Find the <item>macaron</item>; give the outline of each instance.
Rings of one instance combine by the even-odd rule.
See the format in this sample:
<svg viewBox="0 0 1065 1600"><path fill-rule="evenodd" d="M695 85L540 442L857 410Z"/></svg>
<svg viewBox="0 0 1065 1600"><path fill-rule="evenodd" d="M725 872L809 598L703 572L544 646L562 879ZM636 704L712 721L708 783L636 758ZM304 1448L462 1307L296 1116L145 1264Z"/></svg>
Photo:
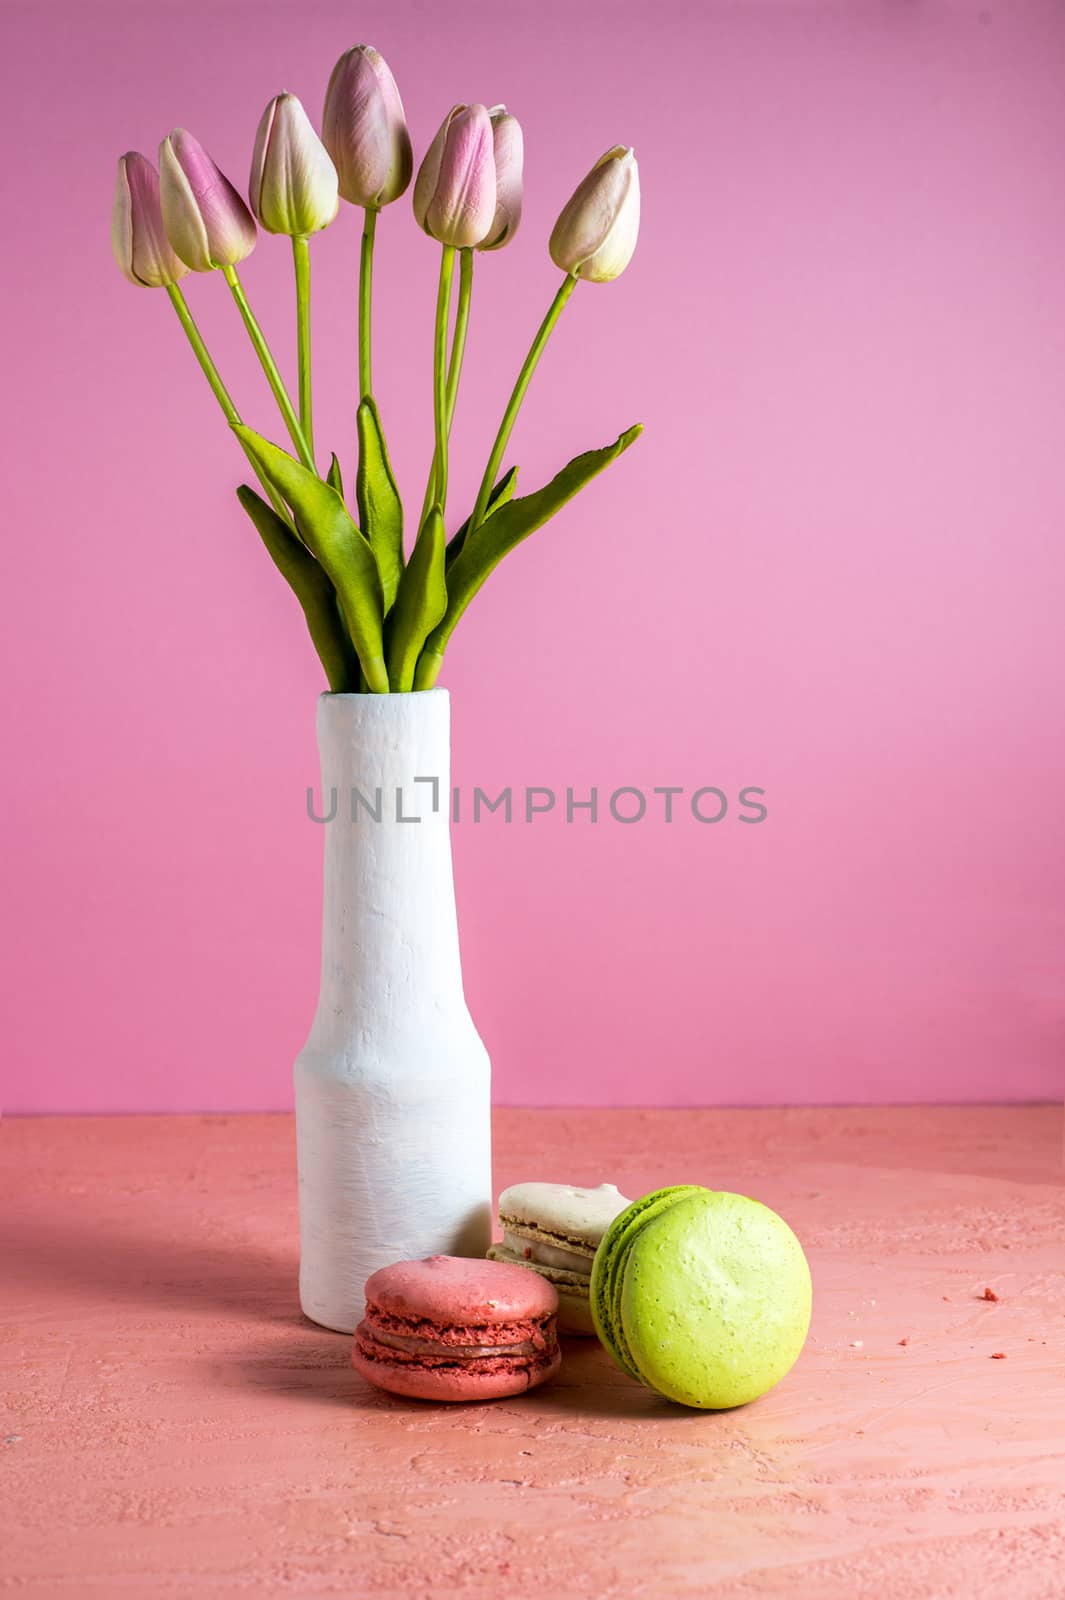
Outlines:
<svg viewBox="0 0 1065 1600"><path fill-rule="evenodd" d="M782 1217L753 1198L691 1186L677 1186L644 1196L613 1220L596 1255L591 1276L591 1312L600 1339L622 1369L667 1398L694 1408L721 1409L741 1405L765 1393L789 1372L804 1345L811 1317L812 1291L809 1267L798 1239Z"/></svg>
<svg viewBox="0 0 1065 1600"><path fill-rule="evenodd" d="M590 1276L593 1259L608 1224L631 1203L611 1184L603 1183L593 1188L543 1182L527 1182L506 1188L499 1197L498 1214L503 1233L503 1243L491 1245L487 1258L503 1263L522 1265L549 1281L556 1289L559 1303L558 1328L563 1333L595 1336L589 1302Z"/></svg>
<svg viewBox="0 0 1065 1600"><path fill-rule="evenodd" d="M366 1311L354 1334L353 1365L374 1386L408 1397L440 1401L479 1401L519 1394L551 1378L561 1365L556 1334L557 1295L551 1283L514 1265L438 1255L420 1260L402 1261L376 1271L365 1283Z"/></svg>

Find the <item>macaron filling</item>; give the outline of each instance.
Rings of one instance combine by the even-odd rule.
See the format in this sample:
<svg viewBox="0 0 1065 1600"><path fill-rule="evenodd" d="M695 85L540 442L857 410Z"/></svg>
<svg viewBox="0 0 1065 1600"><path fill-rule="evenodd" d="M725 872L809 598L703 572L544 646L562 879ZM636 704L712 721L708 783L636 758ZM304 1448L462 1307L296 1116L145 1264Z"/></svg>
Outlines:
<svg viewBox="0 0 1065 1600"><path fill-rule="evenodd" d="M513 1223L504 1223L503 1244L516 1256L526 1261L541 1265L588 1275L595 1250L572 1248L573 1241L551 1242L541 1236L523 1234L518 1226Z"/></svg>
<svg viewBox="0 0 1065 1600"><path fill-rule="evenodd" d="M544 1322L473 1328L438 1328L422 1320L408 1322L369 1308L358 1330L364 1344L375 1343L406 1354L453 1360L539 1356L555 1347L554 1335Z"/></svg>
<svg viewBox="0 0 1065 1600"><path fill-rule="evenodd" d="M495 1324L466 1325L460 1324L437 1324L427 1319L399 1315L368 1304L363 1325L381 1343L390 1343L394 1340L422 1342L439 1348L442 1353L457 1353L466 1348L498 1351L513 1345L527 1345L533 1350L541 1350L554 1340L552 1317L517 1319ZM395 1347L407 1348L405 1341Z"/></svg>
<svg viewBox="0 0 1065 1600"><path fill-rule="evenodd" d="M529 1378L555 1364L558 1359L558 1346L552 1344L532 1350L532 1354L518 1353L506 1346L481 1346L477 1354L467 1354L467 1350L442 1345L436 1350L401 1350L391 1344L382 1344L365 1322L360 1322L355 1333L355 1352L372 1366L381 1366L387 1370L426 1371L433 1373L466 1373L472 1376L479 1373L486 1377L501 1373L529 1373Z"/></svg>
<svg viewBox="0 0 1065 1600"><path fill-rule="evenodd" d="M394 1334L377 1329L371 1335L376 1342L407 1353L457 1357L462 1359L487 1357L532 1355L537 1353L539 1347L531 1341L507 1345L446 1345L437 1340Z"/></svg>

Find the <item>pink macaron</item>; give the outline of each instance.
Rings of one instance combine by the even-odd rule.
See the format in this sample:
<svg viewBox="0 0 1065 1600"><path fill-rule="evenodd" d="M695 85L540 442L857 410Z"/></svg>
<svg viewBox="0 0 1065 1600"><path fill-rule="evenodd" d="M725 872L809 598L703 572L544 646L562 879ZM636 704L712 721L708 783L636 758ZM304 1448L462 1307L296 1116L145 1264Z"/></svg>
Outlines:
<svg viewBox="0 0 1065 1600"><path fill-rule="evenodd" d="M561 1364L556 1335L557 1292L548 1281L516 1265L438 1255L421 1260L399 1262L375 1272L365 1284L366 1312L354 1335L353 1365L360 1374L377 1387L409 1397L441 1401L479 1401L518 1394L551 1378Z"/></svg>

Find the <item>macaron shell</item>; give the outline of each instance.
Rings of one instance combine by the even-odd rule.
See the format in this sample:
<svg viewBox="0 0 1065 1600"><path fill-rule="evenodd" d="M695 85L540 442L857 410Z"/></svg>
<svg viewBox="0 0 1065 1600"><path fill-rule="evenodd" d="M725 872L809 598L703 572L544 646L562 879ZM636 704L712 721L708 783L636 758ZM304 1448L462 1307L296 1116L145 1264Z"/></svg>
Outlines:
<svg viewBox="0 0 1065 1600"><path fill-rule="evenodd" d="M542 1182L528 1182L510 1186L499 1196L498 1215L504 1226L527 1236L549 1240L566 1241L579 1250L583 1247L591 1257L613 1218L630 1203L612 1184L606 1183L591 1187Z"/></svg>
<svg viewBox="0 0 1065 1600"><path fill-rule="evenodd" d="M416 1318L443 1326L474 1327L542 1317L556 1310L556 1296L550 1283L519 1265L447 1256L434 1256L420 1260L402 1261L378 1270L365 1282L366 1303L395 1316Z"/></svg>
<svg viewBox="0 0 1065 1600"><path fill-rule="evenodd" d="M783 1219L759 1202L738 1195L704 1189L654 1212L631 1239L616 1299L625 1351L639 1377L667 1398L701 1409L721 1409L746 1403L769 1390L789 1371L802 1349L809 1328L812 1294L809 1268L800 1243Z"/></svg>
<svg viewBox="0 0 1065 1600"><path fill-rule="evenodd" d="M593 1262L590 1281L590 1312L595 1332L618 1365L637 1381L642 1381L628 1352L620 1314L620 1294L628 1252L641 1229L656 1215L685 1197L705 1192L699 1186L677 1185L654 1191L638 1199L616 1217L604 1236Z"/></svg>

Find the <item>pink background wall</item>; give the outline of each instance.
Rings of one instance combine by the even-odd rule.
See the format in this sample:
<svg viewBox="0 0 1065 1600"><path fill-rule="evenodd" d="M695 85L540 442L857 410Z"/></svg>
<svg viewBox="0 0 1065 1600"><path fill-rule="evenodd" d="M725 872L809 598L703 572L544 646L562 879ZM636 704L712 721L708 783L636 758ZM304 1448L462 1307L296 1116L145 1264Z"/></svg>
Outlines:
<svg viewBox="0 0 1065 1600"><path fill-rule="evenodd" d="M332 60L360 38L382 48L401 82L419 155L453 99L505 100L527 129L527 218L513 248L479 263L468 372L456 429L453 507L468 505L506 389L557 279L545 251L552 216L590 162L615 139L636 145L645 193L643 238L631 270L614 286L581 288L545 361L513 447L527 487L639 418L647 435L603 481L507 562L469 614L447 660L455 723L454 779L462 786L764 786L766 824L514 822L458 828L455 851L469 1001L495 1061L501 1102L650 1103L1015 1099L1060 1096L1063 1025L1062 668L1065 362L1065 9L1055 3L544 3L78 4L4 6L5 296L4 472L4 1103L9 1110L284 1107L317 988L321 832L304 817L319 674L296 609L233 500L241 465L162 293L133 290L111 264L107 230L115 156L187 124L243 185L259 111L282 86L302 95L316 118ZM437 249L416 230L404 198L379 229L378 388L403 485L420 499L431 434L428 364ZM319 437L351 458L354 212L315 243ZM222 282L193 279L187 292L246 417L280 435ZM246 267L247 289L291 371L290 266L284 242L264 240Z"/></svg>

